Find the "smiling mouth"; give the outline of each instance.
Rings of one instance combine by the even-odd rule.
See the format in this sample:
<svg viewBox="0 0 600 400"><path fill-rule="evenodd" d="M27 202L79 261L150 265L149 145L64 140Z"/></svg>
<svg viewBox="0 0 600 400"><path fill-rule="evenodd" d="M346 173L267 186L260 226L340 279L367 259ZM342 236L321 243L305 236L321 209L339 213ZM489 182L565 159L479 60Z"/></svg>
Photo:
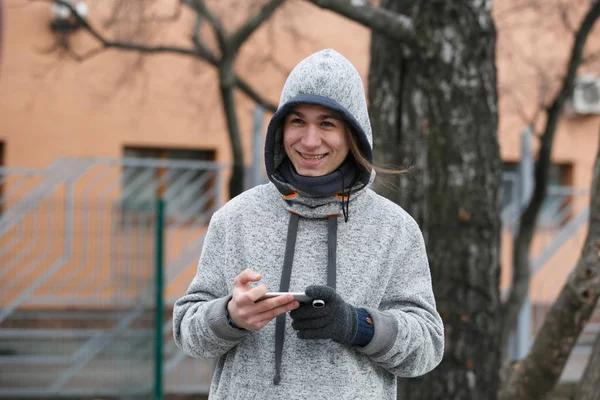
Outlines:
<svg viewBox="0 0 600 400"><path fill-rule="evenodd" d="M310 155L302 153L299 152L300 156L305 159L308 160L319 160L325 157L328 154L314 155Z"/></svg>

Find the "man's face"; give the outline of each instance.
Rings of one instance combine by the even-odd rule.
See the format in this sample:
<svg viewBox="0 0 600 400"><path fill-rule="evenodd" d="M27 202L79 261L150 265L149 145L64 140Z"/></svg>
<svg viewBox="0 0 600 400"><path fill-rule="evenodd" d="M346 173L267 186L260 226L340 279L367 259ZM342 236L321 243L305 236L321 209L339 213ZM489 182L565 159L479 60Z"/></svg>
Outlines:
<svg viewBox="0 0 600 400"><path fill-rule="evenodd" d="M345 123L338 114L325 107L313 105L298 105L292 109L285 119L283 130L283 141L286 154L299 174L305 176L320 176L328 174L336 170L343 162L349 151L349 146Z"/></svg>

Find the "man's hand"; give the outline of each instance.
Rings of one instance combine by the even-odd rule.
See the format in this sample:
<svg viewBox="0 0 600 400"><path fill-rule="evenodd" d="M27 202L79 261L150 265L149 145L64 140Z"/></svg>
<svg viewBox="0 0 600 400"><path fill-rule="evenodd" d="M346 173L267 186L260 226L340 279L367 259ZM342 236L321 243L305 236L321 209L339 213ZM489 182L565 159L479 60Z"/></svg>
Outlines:
<svg viewBox="0 0 600 400"><path fill-rule="evenodd" d="M279 315L295 309L299 307L299 302L294 300L292 295L279 296L263 300L257 302L267 291L266 285L259 285L253 288L248 284L251 282L258 282L263 276L247 268L235 278L234 285L233 296L227 305L227 309L230 317L236 326L251 331L255 331L262 328L273 319Z"/></svg>
<svg viewBox="0 0 600 400"><path fill-rule="evenodd" d="M336 292L333 288L321 285L314 285L306 288L305 294L314 299L321 299L325 301L325 305L321 308L315 308L310 304L306 304L289 314L293 320L292 326L297 332L297 336L301 339L330 339L336 342L344 344L350 344L354 341L357 331L358 320L356 308L344 301Z"/></svg>

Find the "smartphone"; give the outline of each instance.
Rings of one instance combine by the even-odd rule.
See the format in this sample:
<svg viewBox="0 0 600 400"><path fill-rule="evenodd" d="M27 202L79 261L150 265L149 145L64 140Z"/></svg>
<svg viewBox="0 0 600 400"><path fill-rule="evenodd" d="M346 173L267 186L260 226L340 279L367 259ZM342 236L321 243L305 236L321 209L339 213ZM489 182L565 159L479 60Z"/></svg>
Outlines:
<svg viewBox="0 0 600 400"><path fill-rule="evenodd" d="M312 299L302 292L267 292L265 295L258 299L260 300L258 301L262 300L283 295L292 294L295 300L296 300L303 303L307 303L311 302Z"/></svg>
<svg viewBox="0 0 600 400"><path fill-rule="evenodd" d="M304 293L300 292L268 292L257 301L288 294L293 294L294 299L302 303L312 303L312 306L316 308L320 308L324 307L325 303L322 299L313 299Z"/></svg>

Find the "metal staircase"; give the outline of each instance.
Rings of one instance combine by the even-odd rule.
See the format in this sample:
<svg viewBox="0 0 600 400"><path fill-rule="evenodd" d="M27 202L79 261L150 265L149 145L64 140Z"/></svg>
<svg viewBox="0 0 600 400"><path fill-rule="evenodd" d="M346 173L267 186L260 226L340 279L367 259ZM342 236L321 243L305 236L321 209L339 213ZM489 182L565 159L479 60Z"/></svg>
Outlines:
<svg viewBox="0 0 600 400"><path fill-rule="evenodd" d="M98 159L73 160L61 158L44 170L0 169L0 182L4 183L3 196L0 200L4 212L0 219L0 275L2 279L0 297L0 398L39 398L57 396L148 396L153 390L155 350L155 288L154 261L156 214L148 202L159 192L167 204L165 223L166 236L165 301L163 324L164 389L168 392L192 391L196 393L208 392L212 363L186 358L173 344L171 329L171 305L187 288L195 269L202 246L208 220L221 201L223 167L213 163L201 162L129 159L112 160ZM194 371L194 376L187 376L187 367Z"/></svg>

